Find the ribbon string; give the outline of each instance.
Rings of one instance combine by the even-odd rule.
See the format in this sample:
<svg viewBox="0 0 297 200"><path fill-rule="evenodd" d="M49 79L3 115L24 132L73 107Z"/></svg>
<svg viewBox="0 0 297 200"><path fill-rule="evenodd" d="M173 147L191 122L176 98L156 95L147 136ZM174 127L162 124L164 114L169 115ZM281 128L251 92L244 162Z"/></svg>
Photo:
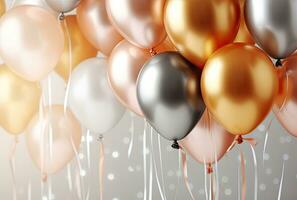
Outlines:
<svg viewBox="0 0 297 200"><path fill-rule="evenodd" d="M144 200L147 200L147 162L146 153L147 149L146 144L146 134L147 122L145 119L144 123L143 138L143 161L144 177L144 190L143 188L144 194Z"/></svg>
<svg viewBox="0 0 297 200"><path fill-rule="evenodd" d="M131 118L131 122L130 133L131 133L129 146L128 151L128 158L130 159L133 147L134 141L134 134L135 130L134 123L134 113L130 112Z"/></svg>
<svg viewBox="0 0 297 200"><path fill-rule="evenodd" d="M257 200L258 196L258 174L257 159L255 150L254 147L256 146L250 143L250 145L249 145L251 149L253 157L254 171L255 176L254 183L254 200Z"/></svg>
<svg viewBox="0 0 297 200"><path fill-rule="evenodd" d="M99 142L99 194L100 200L103 200L103 181L104 171L104 167L105 155L104 150L103 135L100 135L98 140Z"/></svg>
<svg viewBox="0 0 297 200"><path fill-rule="evenodd" d="M18 141L18 137L16 135L12 142L10 155L9 156L9 160L11 171L13 186L13 200L17 200L17 190L16 179L15 162L15 157L16 149Z"/></svg>
<svg viewBox="0 0 297 200"><path fill-rule="evenodd" d="M283 185L284 174L285 166L285 161L283 161L283 165L282 170L281 179L279 187L278 196L278 200L281 200L282 191Z"/></svg>

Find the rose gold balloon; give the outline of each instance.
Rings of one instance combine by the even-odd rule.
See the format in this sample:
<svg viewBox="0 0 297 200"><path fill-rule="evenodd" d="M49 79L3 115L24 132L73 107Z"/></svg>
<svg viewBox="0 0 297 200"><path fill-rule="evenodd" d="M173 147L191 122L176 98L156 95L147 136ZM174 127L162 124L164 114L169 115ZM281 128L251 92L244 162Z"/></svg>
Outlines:
<svg viewBox="0 0 297 200"><path fill-rule="evenodd" d="M240 25L239 30L235 39L234 42L243 42L249 44L255 44L255 42L253 38L249 32L249 30L248 30L245 22L244 9L245 0L239 0L240 4L241 10Z"/></svg>
<svg viewBox="0 0 297 200"><path fill-rule="evenodd" d="M279 90L278 95L275 102L274 108L274 112L277 118L284 128L291 134L297 138L297 125L296 121L297 117L297 55L296 53L286 59L283 63L283 67L278 70L279 82Z"/></svg>
<svg viewBox="0 0 297 200"><path fill-rule="evenodd" d="M204 164L211 164L215 162L220 160L224 155L234 140L235 136L229 133L213 119L213 117L209 115L207 109L200 120L196 126L187 137L178 142L196 161Z"/></svg>
<svg viewBox="0 0 297 200"><path fill-rule="evenodd" d="M77 151L80 145L81 139L81 128L79 123L69 109L64 113L63 106L59 105L53 105L50 107L45 107L44 112L41 116L39 114L35 115L28 127L26 134L26 142L29 153L36 166L40 169L43 174L52 174L60 170L68 163L72 160L75 154L74 147Z"/></svg>
<svg viewBox="0 0 297 200"><path fill-rule="evenodd" d="M163 16L164 0L147 0L143 1L139 0L107 0L106 4L108 13L111 20L117 29L128 41L141 48L149 49L154 47L161 43L165 39L166 35L164 28L163 21Z"/></svg>
<svg viewBox="0 0 297 200"><path fill-rule="evenodd" d="M5 0L0 0L0 16L2 16L5 12L6 9Z"/></svg>
<svg viewBox="0 0 297 200"><path fill-rule="evenodd" d="M108 56L111 52L114 47L123 39L122 37L111 24L108 18L105 5L105 0L83 0L77 9L77 17L80 28L83 33L89 42L103 53Z"/></svg>
<svg viewBox="0 0 297 200"><path fill-rule="evenodd" d="M63 32L57 19L50 13L44 9L36 6L27 6L18 6L10 10L4 15L1 17L0 24L0 55L9 68L23 78L30 81L38 81L42 79L46 76L53 70L61 56L64 48L64 37Z"/></svg>
<svg viewBox="0 0 297 200"><path fill-rule="evenodd" d="M166 37L166 38L161 44L154 48L154 49L156 53L168 51L177 51L177 50L168 37Z"/></svg>

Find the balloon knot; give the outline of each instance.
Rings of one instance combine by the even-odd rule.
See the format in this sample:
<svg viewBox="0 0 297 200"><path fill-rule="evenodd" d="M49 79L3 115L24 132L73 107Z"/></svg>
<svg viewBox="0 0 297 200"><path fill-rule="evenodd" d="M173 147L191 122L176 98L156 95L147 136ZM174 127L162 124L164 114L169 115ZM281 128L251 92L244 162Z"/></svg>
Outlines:
<svg viewBox="0 0 297 200"><path fill-rule="evenodd" d="M151 48L150 51L151 56L155 56L157 53L154 48Z"/></svg>
<svg viewBox="0 0 297 200"><path fill-rule="evenodd" d="M211 164L208 164L207 169L207 174L212 174L213 172L213 168Z"/></svg>
<svg viewBox="0 0 297 200"><path fill-rule="evenodd" d="M59 20L62 21L66 18L65 17L64 12L61 12L59 16Z"/></svg>
<svg viewBox="0 0 297 200"><path fill-rule="evenodd" d="M101 133L98 137L97 141L102 142L104 138L104 137Z"/></svg>
<svg viewBox="0 0 297 200"><path fill-rule="evenodd" d="M47 182L48 176L46 173L43 173L41 178L43 183Z"/></svg>
<svg viewBox="0 0 297 200"><path fill-rule="evenodd" d="M180 149L180 147L177 141L178 140L174 140L174 141L171 147L175 149Z"/></svg>
<svg viewBox="0 0 297 200"><path fill-rule="evenodd" d="M281 59L277 59L276 63L275 64L276 67L281 67L282 66L282 62Z"/></svg>
<svg viewBox="0 0 297 200"><path fill-rule="evenodd" d="M241 135L239 135L236 139L236 140L238 144L242 144L243 143L243 139Z"/></svg>

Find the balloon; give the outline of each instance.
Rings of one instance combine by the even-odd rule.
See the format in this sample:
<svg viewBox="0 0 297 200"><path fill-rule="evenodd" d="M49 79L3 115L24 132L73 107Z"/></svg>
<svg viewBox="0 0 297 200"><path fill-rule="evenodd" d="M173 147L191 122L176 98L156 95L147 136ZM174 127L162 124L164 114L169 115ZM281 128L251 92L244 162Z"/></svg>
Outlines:
<svg viewBox="0 0 297 200"><path fill-rule="evenodd" d="M180 145L198 162L205 164L212 164L220 160L224 155L233 142L235 137L229 133L213 119L213 117L209 115L207 111L205 111L202 117L198 123L188 136L183 139L184 140L179 141L179 145Z"/></svg>
<svg viewBox="0 0 297 200"><path fill-rule="evenodd" d="M1 16L5 13L6 9L5 0L0 0L0 16Z"/></svg>
<svg viewBox="0 0 297 200"><path fill-rule="evenodd" d="M240 4L241 10L240 25L239 30L235 39L234 42L243 42L249 44L255 44L255 42L246 26L244 12L244 5L246 0L239 0Z"/></svg>
<svg viewBox="0 0 297 200"><path fill-rule="evenodd" d="M35 113L38 109L39 101L41 94L41 90L38 84L24 80L9 70L5 65L1 65L0 68L0 114L0 125L10 134L18 135L24 131Z"/></svg>
<svg viewBox="0 0 297 200"><path fill-rule="evenodd" d="M114 47L123 39L122 37L111 24L108 18L105 3L106 0L83 0L77 10L77 17L79 25L82 31L86 38L92 45L98 49L104 54L108 56L111 52Z"/></svg>
<svg viewBox="0 0 297 200"><path fill-rule="evenodd" d="M152 55L147 51L134 46L125 40L121 41L113 50L109 59L108 75L110 84L114 92L118 99L123 105L137 114L141 116L143 115L138 103L136 95L136 84L137 78L144 64Z"/></svg>
<svg viewBox="0 0 297 200"><path fill-rule="evenodd" d="M81 0L46 0L46 2L51 8L57 12L61 13L65 13L73 10L78 6Z"/></svg>
<svg viewBox="0 0 297 200"><path fill-rule="evenodd" d="M260 124L271 110L278 88L278 83L276 71L273 64L268 56L258 48L254 46L241 43L233 43L222 48L212 55L207 62L203 71L201 81L202 94L207 107L214 116L216 120L222 124L226 130L235 135L241 135L248 134Z"/></svg>
<svg viewBox="0 0 297 200"><path fill-rule="evenodd" d="M70 107L76 116L79 120L86 128L95 133L104 133L114 127L119 121L122 117L125 111L112 92L107 79L107 70L108 64L106 58L91 58L81 62L73 72L69 92L69 103Z"/></svg>
<svg viewBox="0 0 297 200"><path fill-rule="evenodd" d="M112 23L123 36L127 40L136 46L146 49L150 49L157 46L165 39L166 33L163 24L163 9L165 0L148 0L144 1L126 0L107 0L106 3L107 10Z"/></svg>
<svg viewBox="0 0 297 200"><path fill-rule="evenodd" d="M75 150L79 150L81 139L81 128L79 123L69 109L64 112L62 105L52 105L44 108L44 112L40 118L40 114L35 115L27 129L26 134L26 143L28 150L30 156L34 163L41 171L44 175L51 174L55 173L60 170L68 164L73 158L75 154Z"/></svg>
<svg viewBox="0 0 297 200"><path fill-rule="evenodd" d="M274 108L274 112L277 118L284 128L293 136L297 137L297 125L296 121L297 113L297 55L296 53L284 60L283 67L279 69L279 92L275 102Z"/></svg>
<svg viewBox="0 0 297 200"><path fill-rule="evenodd" d="M52 71L58 62L63 51L64 47L64 38L62 30L57 19L47 11L45 9L35 6L19 6L10 10L4 15L1 17L0 24L0 55L9 68L23 78L30 81L38 81L42 79Z"/></svg>
<svg viewBox="0 0 297 200"><path fill-rule="evenodd" d="M238 0L167 0L165 7L165 27L168 35L181 54L194 64L202 68L209 57L214 51L227 44L233 42L234 39L238 31L240 15L240 9Z"/></svg>
<svg viewBox="0 0 297 200"><path fill-rule="evenodd" d="M145 116L154 129L166 139L175 141L183 139L194 127L201 116L205 108L200 91L200 84L201 70L197 69L188 61L177 52L165 52L155 56L145 64L138 78L137 85L137 97L141 108Z"/></svg>
<svg viewBox="0 0 297 200"><path fill-rule="evenodd" d="M177 50L168 37L166 37L166 39L159 45L152 49L156 52L156 53L170 51L177 51Z"/></svg>
<svg viewBox="0 0 297 200"><path fill-rule="evenodd" d="M59 75L61 75L67 81L70 73L79 63L88 58L94 57L97 55L97 51L85 38L81 32L76 19L76 16L72 15L73 16L65 16L64 23L66 23L63 27L65 42L64 51L55 69ZM70 62L70 57L71 59L71 65ZM69 42L70 40L70 44L69 46ZM71 45L71 50L70 48Z"/></svg>
<svg viewBox="0 0 297 200"><path fill-rule="evenodd" d="M277 59L281 59L286 57L293 53L297 48L297 1L287 0L246 0L245 11L245 17L247 26L255 40L258 45L272 57Z"/></svg>

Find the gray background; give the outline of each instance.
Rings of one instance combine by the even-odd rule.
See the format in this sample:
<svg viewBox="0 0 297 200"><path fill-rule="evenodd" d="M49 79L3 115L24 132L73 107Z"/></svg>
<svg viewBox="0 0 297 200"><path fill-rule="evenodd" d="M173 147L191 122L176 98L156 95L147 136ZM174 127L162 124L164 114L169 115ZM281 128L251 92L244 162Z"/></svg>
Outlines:
<svg viewBox="0 0 297 200"><path fill-rule="evenodd" d="M99 147L97 140L97 135L86 136L86 130L82 129L84 135L79 155L83 170L78 173L76 161L71 162L63 171L49 177L47 184L41 184L39 171L33 164L27 152L23 135L20 136L15 156L16 164L16 177L17 199L24 200L47 200L51 199L66 200L80 199L78 193L78 188L83 188L85 199L88 190L90 200L99 199L98 171ZM105 149L104 196L105 200L131 200L144 199L144 174L143 151L143 119L136 117L131 117L131 113L127 112L123 118L115 128L106 134L104 139ZM282 169L284 162L284 180L280 199L289 200L297 200L297 159L297 139L291 136L275 121L272 124L267 143L267 150L263 157L263 149L266 129L273 115L271 114L266 121L257 128L251 136L257 139L256 153L258 164L258 199L278 199ZM172 200L176 197L177 200L186 200L190 198L180 174L178 163L178 152L170 147L171 143L161 138L161 150L158 149L158 136L154 132L153 137L154 144L153 148L159 179L161 171L161 165L159 161L160 153L163 159L164 186L167 199ZM219 162L218 167L220 188L219 189L220 199L227 200L239 199L238 191L239 149L235 148ZM0 199L7 200L12 199L13 189L12 176L9 161L9 155L13 138L2 130L0 130ZM190 180L195 199L206 199L204 179L204 166L188 158ZM254 200L254 183L255 173L252 154L248 144L244 144L238 147L244 151L247 169L247 200ZM52 99L54 104L62 104L64 97L65 82L54 73L50 75L52 82ZM150 134L148 129L146 154L147 160L147 186L149 186L150 160L152 149L149 145L150 141ZM156 181L155 173L153 169L152 199L157 200L161 199ZM132 137L134 139L131 157L128 159L128 149ZM46 80L42 84L45 99L48 99ZM90 143L90 169L88 165L87 144ZM77 186L77 175L81 176L83 183L81 187ZM133 119L135 123L135 132L130 128ZM69 184L69 176L73 180Z"/></svg>

